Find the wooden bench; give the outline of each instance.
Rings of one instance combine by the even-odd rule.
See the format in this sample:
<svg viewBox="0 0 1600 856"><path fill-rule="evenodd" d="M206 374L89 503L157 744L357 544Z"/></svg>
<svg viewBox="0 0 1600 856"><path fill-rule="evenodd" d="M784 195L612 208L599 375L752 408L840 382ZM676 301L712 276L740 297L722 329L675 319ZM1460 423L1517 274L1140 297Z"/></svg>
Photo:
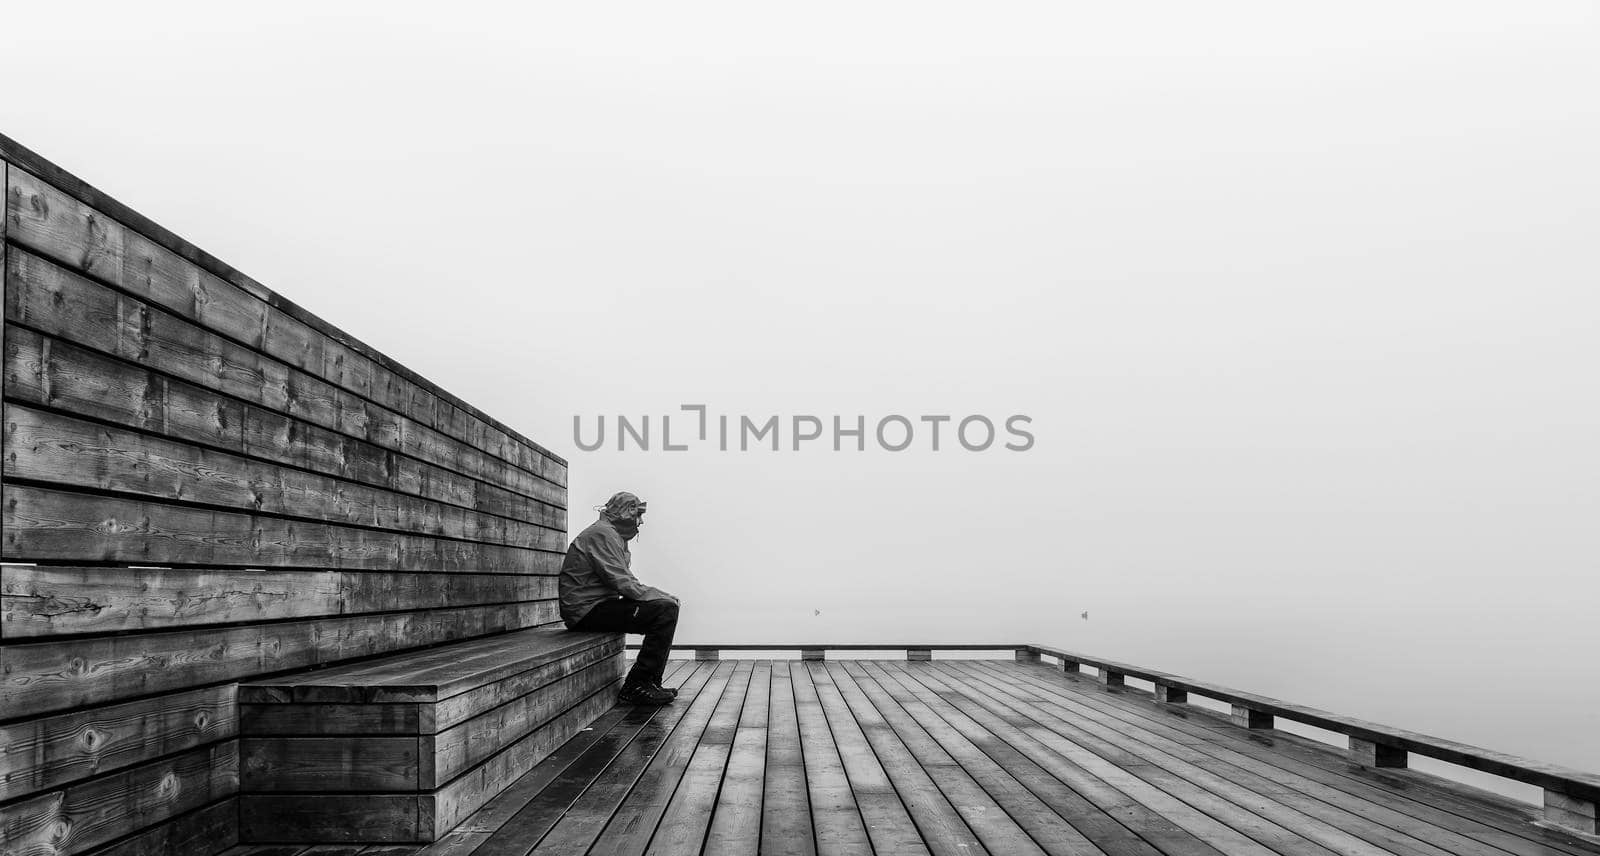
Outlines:
<svg viewBox="0 0 1600 856"><path fill-rule="evenodd" d="M612 706L625 669L621 634L577 633L557 628L537 628L454 643L422 651L240 685L239 689L241 754L240 840L248 843L433 842Z"/></svg>

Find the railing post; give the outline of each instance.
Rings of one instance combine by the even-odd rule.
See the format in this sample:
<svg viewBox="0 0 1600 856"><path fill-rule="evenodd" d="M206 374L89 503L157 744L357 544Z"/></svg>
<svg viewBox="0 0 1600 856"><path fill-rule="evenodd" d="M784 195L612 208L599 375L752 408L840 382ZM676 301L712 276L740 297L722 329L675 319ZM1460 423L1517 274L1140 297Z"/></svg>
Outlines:
<svg viewBox="0 0 1600 856"><path fill-rule="evenodd" d="M1379 768L1406 768L1408 764L1408 754L1406 750L1353 737L1349 737L1349 753L1351 760L1364 766Z"/></svg>
<svg viewBox="0 0 1600 856"><path fill-rule="evenodd" d="M801 661L820 661L824 660L824 649L820 648L801 648Z"/></svg>
<svg viewBox="0 0 1600 856"><path fill-rule="evenodd" d="M719 649L713 648L695 648L695 659L698 661L715 661L719 660L720 654Z"/></svg>
<svg viewBox="0 0 1600 856"><path fill-rule="evenodd" d="M1274 725L1274 716L1269 713L1252 709L1244 705L1233 704L1231 718L1236 724L1249 729L1272 729Z"/></svg>
<svg viewBox="0 0 1600 856"><path fill-rule="evenodd" d="M908 648L906 654L907 661L932 661L931 649L923 648Z"/></svg>
<svg viewBox="0 0 1600 856"><path fill-rule="evenodd" d="M1080 673L1081 667L1079 662L1070 660L1063 658L1060 664L1062 671L1066 673Z"/></svg>
<svg viewBox="0 0 1600 856"><path fill-rule="evenodd" d="M1576 797L1563 793L1546 789L1544 793L1544 817L1546 821L1590 835L1600 834L1600 823L1597 823L1597 803L1595 799Z"/></svg>
<svg viewBox="0 0 1600 856"><path fill-rule="evenodd" d="M1026 662L1035 663L1040 662L1040 653L1026 648L1019 648L1015 650L1015 660L1018 662Z"/></svg>
<svg viewBox="0 0 1600 856"><path fill-rule="evenodd" d="M1156 702L1177 704L1188 702L1188 694L1187 690L1163 684L1157 683L1154 692Z"/></svg>
<svg viewBox="0 0 1600 856"><path fill-rule="evenodd" d="M1125 686L1125 674L1103 666L1098 668L1098 681L1102 684L1108 686Z"/></svg>

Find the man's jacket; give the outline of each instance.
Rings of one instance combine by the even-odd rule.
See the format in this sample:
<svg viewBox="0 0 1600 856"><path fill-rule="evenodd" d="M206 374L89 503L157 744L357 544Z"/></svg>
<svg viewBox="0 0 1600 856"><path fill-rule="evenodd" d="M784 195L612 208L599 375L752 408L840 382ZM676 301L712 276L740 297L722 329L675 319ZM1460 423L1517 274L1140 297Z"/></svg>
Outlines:
<svg viewBox="0 0 1600 856"><path fill-rule="evenodd" d="M641 601L671 599L670 595L656 588L640 583L630 570L631 555L627 542L611 523L602 518L580 532L569 546L559 577L560 616L570 630L599 602L620 597Z"/></svg>

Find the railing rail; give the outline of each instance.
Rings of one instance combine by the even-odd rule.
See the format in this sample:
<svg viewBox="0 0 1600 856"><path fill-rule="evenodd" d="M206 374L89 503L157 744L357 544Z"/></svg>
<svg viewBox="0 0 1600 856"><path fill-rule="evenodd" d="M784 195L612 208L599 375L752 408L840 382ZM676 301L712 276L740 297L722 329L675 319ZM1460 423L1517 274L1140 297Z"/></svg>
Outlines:
<svg viewBox="0 0 1600 856"><path fill-rule="evenodd" d="M1413 753L1542 788L1544 792L1544 818L1551 823L1593 835L1599 833L1596 805L1600 802L1600 775L1396 728L1161 671L1035 644L949 643L753 643L726 644L686 643L672 645L673 650L694 650L697 659L716 660L721 651L800 650L803 660L823 660L827 651L906 651L909 660L929 660L933 651L1013 651L1018 661L1039 662L1042 655L1058 659L1064 672L1078 672L1084 664L1098 670L1100 683L1121 687L1128 676L1153 683L1155 701L1167 704L1187 704L1189 693L1231 704L1233 722L1250 729L1272 729L1278 717L1347 736L1351 761L1370 767L1401 768L1408 766L1408 754ZM640 644L628 644L627 649L639 649Z"/></svg>
<svg viewBox="0 0 1600 856"><path fill-rule="evenodd" d="M1189 693L1232 704L1234 721L1249 729L1273 729L1275 718L1282 718L1347 736L1351 760L1369 767L1406 767L1408 752L1543 788L1546 820L1592 834L1596 833L1596 806L1600 798L1600 775L1507 754L1455 741L1392 727L1165 672L1030 643L1022 648L1036 657L1043 655L1057 658L1065 671L1077 671L1081 664L1098 669L1102 684L1121 685L1127 676L1153 683L1157 702L1185 704Z"/></svg>

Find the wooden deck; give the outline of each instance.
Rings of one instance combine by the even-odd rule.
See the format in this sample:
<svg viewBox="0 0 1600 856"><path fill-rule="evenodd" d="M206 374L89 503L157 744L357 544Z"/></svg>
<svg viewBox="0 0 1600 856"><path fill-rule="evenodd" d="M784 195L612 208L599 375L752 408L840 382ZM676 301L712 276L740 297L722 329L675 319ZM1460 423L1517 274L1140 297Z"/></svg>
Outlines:
<svg viewBox="0 0 1600 856"><path fill-rule="evenodd" d="M471 854L477 856L540 854L902 854L1271 856L1275 854L1400 854L1404 856L1568 856L1600 853L1600 843L1534 822L1536 809L1413 771L1363 768L1332 748L1278 731L1252 731L1196 706L1159 704L1149 694L1037 663L991 660L671 661L666 684L682 688L678 702L662 708L613 708L442 840L429 846L240 846L228 856Z"/></svg>

